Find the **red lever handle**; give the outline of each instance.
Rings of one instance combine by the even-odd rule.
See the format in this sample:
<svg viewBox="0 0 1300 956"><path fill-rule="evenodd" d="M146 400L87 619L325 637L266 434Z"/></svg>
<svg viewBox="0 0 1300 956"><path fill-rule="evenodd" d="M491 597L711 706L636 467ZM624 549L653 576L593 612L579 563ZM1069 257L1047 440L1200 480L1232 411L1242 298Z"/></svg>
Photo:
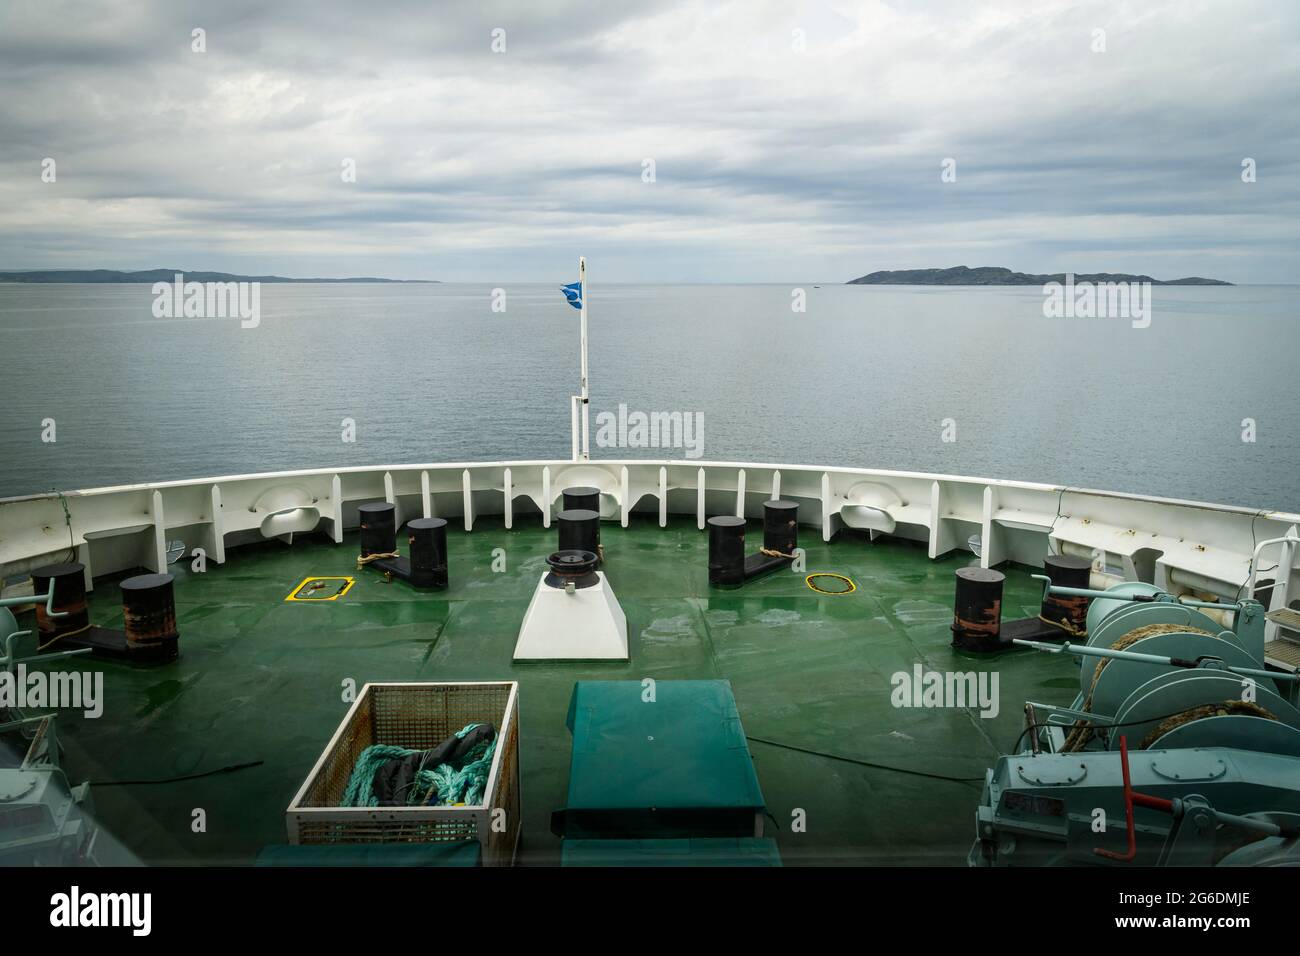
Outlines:
<svg viewBox="0 0 1300 956"><path fill-rule="evenodd" d="M1126 736L1122 735L1120 739L1120 751L1126 819L1127 851L1123 854L1102 848L1094 848L1094 854L1121 862L1131 862L1136 856L1136 840L1133 810L1134 804L1172 814L1174 810L1174 801L1136 792L1132 790L1128 757Z"/></svg>

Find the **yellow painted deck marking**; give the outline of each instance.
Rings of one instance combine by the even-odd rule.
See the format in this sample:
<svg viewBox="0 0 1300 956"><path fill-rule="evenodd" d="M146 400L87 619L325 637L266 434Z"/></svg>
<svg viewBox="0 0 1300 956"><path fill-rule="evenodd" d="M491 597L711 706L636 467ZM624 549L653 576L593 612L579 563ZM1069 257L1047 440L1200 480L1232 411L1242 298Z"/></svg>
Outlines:
<svg viewBox="0 0 1300 956"><path fill-rule="evenodd" d="M856 584L849 578L843 575L827 572L819 572L808 575L805 579L806 585L811 589L821 594L834 595L850 594L856 592ZM847 584L848 588L844 590L827 590L814 583L814 578L831 578Z"/></svg>
<svg viewBox="0 0 1300 956"><path fill-rule="evenodd" d="M286 597L284 601L306 602L334 601L343 596L349 591L355 582L354 577L340 576L312 576L306 578Z"/></svg>

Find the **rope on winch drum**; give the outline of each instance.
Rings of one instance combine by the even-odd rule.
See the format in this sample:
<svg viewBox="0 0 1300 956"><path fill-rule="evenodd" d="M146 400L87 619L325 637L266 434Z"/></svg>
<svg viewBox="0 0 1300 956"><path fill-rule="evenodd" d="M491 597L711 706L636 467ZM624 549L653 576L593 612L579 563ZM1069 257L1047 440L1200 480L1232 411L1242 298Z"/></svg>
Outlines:
<svg viewBox="0 0 1300 956"><path fill-rule="evenodd" d="M1183 725L1206 717L1240 715L1257 717L1278 722L1278 717L1259 704L1249 701L1231 699L1220 703L1199 705L1163 719L1144 739L1138 749L1147 749L1166 734Z"/></svg>
<svg viewBox="0 0 1300 956"><path fill-rule="evenodd" d="M1191 633L1209 636L1216 636L1203 629L1179 624L1155 623L1136 628L1109 645L1112 650L1122 650L1143 639L1161 634L1178 633ZM1073 726L1062 747L1061 752L1075 752L1083 749L1092 738L1095 725L1080 719ZM1102 672L1113 658L1102 658L1094 671L1087 695L1081 710L1090 713L1096 688Z"/></svg>

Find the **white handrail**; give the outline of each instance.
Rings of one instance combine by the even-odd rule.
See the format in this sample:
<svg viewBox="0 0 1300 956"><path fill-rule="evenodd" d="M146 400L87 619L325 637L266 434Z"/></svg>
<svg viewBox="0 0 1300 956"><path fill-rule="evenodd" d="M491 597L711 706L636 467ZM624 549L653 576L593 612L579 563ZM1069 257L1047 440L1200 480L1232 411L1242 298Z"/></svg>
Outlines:
<svg viewBox="0 0 1300 956"><path fill-rule="evenodd" d="M1288 534L1280 537L1260 541L1254 549L1250 562L1250 569L1247 580L1246 593L1247 597L1253 597L1256 587L1256 577L1260 555L1264 548L1276 544L1300 544L1300 537ZM1279 565L1284 564L1285 560L1280 560Z"/></svg>

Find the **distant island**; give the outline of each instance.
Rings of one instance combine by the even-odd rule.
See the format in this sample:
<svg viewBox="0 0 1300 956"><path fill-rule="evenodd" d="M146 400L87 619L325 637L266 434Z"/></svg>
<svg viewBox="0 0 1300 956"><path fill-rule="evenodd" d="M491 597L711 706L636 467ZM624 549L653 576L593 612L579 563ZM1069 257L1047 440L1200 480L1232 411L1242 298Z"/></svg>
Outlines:
<svg viewBox="0 0 1300 956"><path fill-rule="evenodd" d="M158 282L173 282L176 274L183 274L187 282L328 283L436 283L440 280L406 280L369 277L337 278L290 278L269 275L251 276L220 272L190 271L178 269L157 269L127 272L99 269L95 270L68 270L0 271L0 282L49 283L133 283L151 284Z"/></svg>
<svg viewBox="0 0 1300 956"><path fill-rule="evenodd" d="M879 271L851 280L847 284L878 285L1006 285L1010 286L1029 285L1040 286L1051 282L1066 283L1066 274L1027 274L1000 267L983 267L971 268L960 266L951 268ZM1140 282L1154 285L1229 286L1233 283L1220 280L1192 277L1163 281L1148 276L1117 273L1074 274L1074 283L1125 283Z"/></svg>

